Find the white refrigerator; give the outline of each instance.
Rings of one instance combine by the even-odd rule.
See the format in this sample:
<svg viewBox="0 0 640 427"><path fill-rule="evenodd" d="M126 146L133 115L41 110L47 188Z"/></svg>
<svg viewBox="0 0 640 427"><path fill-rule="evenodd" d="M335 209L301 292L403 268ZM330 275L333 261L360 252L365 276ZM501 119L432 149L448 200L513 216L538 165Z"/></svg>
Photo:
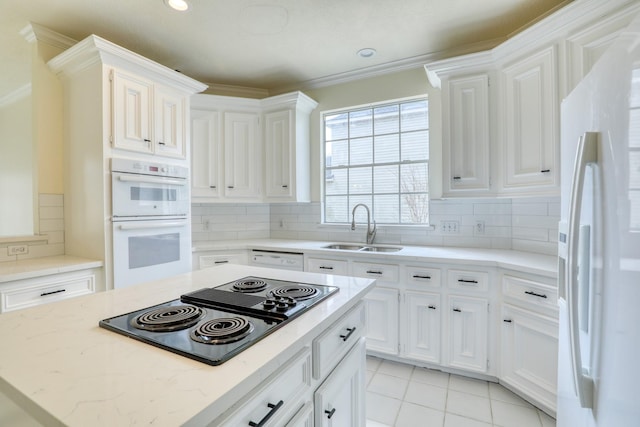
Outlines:
<svg viewBox="0 0 640 427"><path fill-rule="evenodd" d="M559 306L560 310L557 427L617 427L640 426L640 20L636 19L612 45L583 80L562 103L561 142L561 218L559 240Z"/></svg>

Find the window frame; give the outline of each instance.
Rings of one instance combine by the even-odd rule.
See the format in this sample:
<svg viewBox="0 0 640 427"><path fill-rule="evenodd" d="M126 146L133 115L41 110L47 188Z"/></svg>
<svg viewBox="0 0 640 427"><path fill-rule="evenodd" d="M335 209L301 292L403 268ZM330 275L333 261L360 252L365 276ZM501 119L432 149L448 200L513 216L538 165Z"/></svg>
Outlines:
<svg viewBox="0 0 640 427"><path fill-rule="evenodd" d="M348 113L366 109L373 109L387 105L399 105L406 103L423 100L427 102L427 109L429 104L429 98L427 94L424 94L356 105L324 110L319 112L320 129L321 161L320 169L321 211L321 220L319 225L322 227L344 227L350 225L351 221L341 222L327 222L325 213L326 211L326 141L326 133L325 118L333 114ZM377 164L373 161L370 165L362 165L367 167L382 166L391 164L400 166L414 164L426 164L427 172L427 189L426 193L421 192L416 194L427 194L427 221L423 223L379 223L377 228L384 227L388 227L396 229L406 228L410 229L421 228L434 229L430 222L430 210L431 196L429 175L431 175L430 170L430 164L431 158L430 152L426 161L403 161L399 158L398 162L383 163ZM401 199L403 193L401 189L401 183L399 183L399 188L397 194ZM431 123L428 121L426 131L430 134ZM375 196L375 189L372 188L371 198ZM402 131L398 130L397 135L401 135ZM349 170L351 166L348 166L344 169ZM359 211L360 215L365 211ZM348 190L346 194L351 195ZM372 212L373 219L376 219ZM355 219L359 223L358 218Z"/></svg>

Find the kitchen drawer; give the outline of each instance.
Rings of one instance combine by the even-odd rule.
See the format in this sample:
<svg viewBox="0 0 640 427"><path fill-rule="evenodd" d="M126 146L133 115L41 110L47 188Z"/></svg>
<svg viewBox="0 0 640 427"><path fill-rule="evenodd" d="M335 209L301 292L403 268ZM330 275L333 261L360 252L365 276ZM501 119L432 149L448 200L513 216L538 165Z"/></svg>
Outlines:
<svg viewBox="0 0 640 427"><path fill-rule="evenodd" d="M216 422L212 425L227 427L258 425L266 427L271 426L282 426L298 412L311 397L311 350L306 347L284 365L251 396L243 403L238 406L238 410L225 419L220 423Z"/></svg>
<svg viewBox="0 0 640 427"><path fill-rule="evenodd" d="M314 379L321 379L326 377L348 351L363 335L365 327L365 312L363 303L359 303L357 306L330 327L313 341L313 375Z"/></svg>
<svg viewBox="0 0 640 427"><path fill-rule="evenodd" d="M528 308L541 309L546 311L557 312L557 304L558 294L556 286L543 283L529 279L505 274L503 277L503 297L507 300L511 300L512 303Z"/></svg>
<svg viewBox="0 0 640 427"><path fill-rule="evenodd" d="M307 267L306 271L311 272L322 273L326 274L347 275L348 273L348 261L340 260L327 259L315 258L307 258Z"/></svg>
<svg viewBox="0 0 640 427"><path fill-rule="evenodd" d="M217 255L203 255L199 256L199 267L200 269L218 266L226 264L248 265L248 258L246 253L229 253L231 254Z"/></svg>
<svg viewBox="0 0 640 427"><path fill-rule="evenodd" d="M90 273L84 272L59 274L48 276L43 278L20 280L6 285L0 288L0 312L6 312L29 307L91 293L95 292L95 276L92 272Z"/></svg>
<svg viewBox="0 0 640 427"><path fill-rule="evenodd" d="M372 278L377 279L378 283L383 282L388 282L393 284L397 284L399 280L399 266L390 264L369 263L363 262L353 262L353 276Z"/></svg>
<svg viewBox="0 0 640 427"><path fill-rule="evenodd" d="M432 288L441 286L441 271L437 268L433 268L413 266L407 266L405 269L405 282L408 287L416 289L426 288L424 287Z"/></svg>
<svg viewBox="0 0 640 427"><path fill-rule="evenodd" d="M470 290L487 292L489 288L489 274L486 272L459 270L448 270L448 286L453 289L468 291Z"/></svg>

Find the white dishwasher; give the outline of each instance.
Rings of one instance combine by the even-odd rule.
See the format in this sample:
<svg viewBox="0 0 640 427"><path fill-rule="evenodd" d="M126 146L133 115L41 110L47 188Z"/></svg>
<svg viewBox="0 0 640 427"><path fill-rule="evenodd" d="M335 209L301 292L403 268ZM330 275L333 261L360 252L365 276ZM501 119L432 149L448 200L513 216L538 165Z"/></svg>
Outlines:
<svg viewBox="0 0 640 427"><path fill-rule="evenodd" d="M252 250L249 264L256 266L282 269L298 271L304 271L304 258L302 253L264 250Z"/></svg>

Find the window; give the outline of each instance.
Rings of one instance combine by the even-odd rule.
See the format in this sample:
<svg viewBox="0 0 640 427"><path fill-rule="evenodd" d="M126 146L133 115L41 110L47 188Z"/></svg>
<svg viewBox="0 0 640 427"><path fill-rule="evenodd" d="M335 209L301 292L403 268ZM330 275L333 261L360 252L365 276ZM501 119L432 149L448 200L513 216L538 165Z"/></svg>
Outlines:
<svg viewBox="0 0 640 427"><path fill-rule="evenodd" d="M378 224L428 224L428 168L429 148L428 103L426 97L323 113L325 155L324 172L325 179L324 192L324 223L351 223L351 210L359 203L365 203L372 211L373 217ZM358 210L355 221L362 222L366 219L366 210Z"/></svg>

